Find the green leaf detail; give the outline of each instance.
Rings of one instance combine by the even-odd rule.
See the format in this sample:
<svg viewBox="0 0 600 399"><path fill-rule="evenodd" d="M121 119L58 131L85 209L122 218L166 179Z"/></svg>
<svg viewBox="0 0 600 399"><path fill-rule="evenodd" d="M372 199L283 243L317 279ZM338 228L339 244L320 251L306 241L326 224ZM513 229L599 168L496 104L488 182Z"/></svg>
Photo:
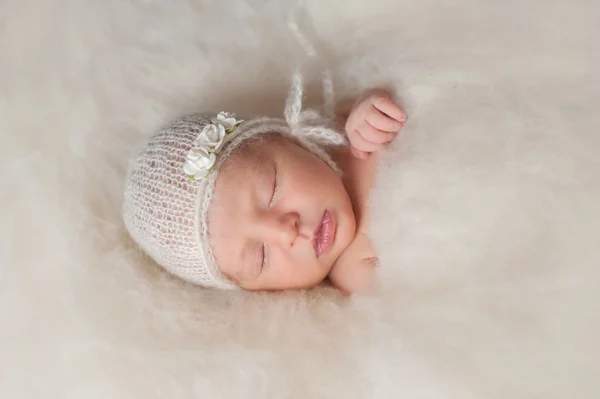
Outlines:
<svg viewBox="0 0 600 399"><path fill-rule="evenodd" d="M239 122L235 125L226 130L226 134L229 134L234 132L243 122L244 121L240 122Z"/></svg>

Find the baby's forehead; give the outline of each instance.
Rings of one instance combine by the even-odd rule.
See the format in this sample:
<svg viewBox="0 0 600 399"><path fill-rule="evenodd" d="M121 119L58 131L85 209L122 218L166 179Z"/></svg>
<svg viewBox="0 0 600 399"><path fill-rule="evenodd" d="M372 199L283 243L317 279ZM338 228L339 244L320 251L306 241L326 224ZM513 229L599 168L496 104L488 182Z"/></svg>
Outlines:
<svg viewBox="0 0 600 399"><path fill-rule="evenodd" d="M255 137L240 145L225 161L221 169L225 171L232 168L243 167L247 170L248 168L252 169L261 167L277 158L290 156L290 148L285 144L290 141L279 133L267 133L266 134Z"/></svg>
<svg viewBox="0 0 600 399"><path fill-rule="evenodd" d="M232 180L232 178L236 180L241 177L241 175L245 176L260 173L265 164L272 158L272 151L268 151L268 148L261 148L253 146L246 146L246 147L238 149L227 158L221 167L217 179L217 185L222 185L224 181Z"/></svg>
<svg viewBox="0 0 600 399"><path fill-rule="evenodd" d="M224 211L231 216L239 212L244 204L253 200L251 193L261 187L262 181L267 178L268 173L274 162L273 153L265 148L257 148L247 147L241 149L230 155L221 167L216 180L213 195L209 209L209 215L216 213L220 213Z"/></svg>

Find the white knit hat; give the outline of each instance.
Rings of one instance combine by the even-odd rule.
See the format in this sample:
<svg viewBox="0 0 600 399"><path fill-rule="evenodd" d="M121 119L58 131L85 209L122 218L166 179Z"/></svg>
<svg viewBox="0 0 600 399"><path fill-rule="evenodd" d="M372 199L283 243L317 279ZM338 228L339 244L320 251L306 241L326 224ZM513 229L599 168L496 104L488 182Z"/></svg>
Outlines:
<svg viewBox="0 0 600 399"><path fill-rule="evenodd" d="M123 209L123 216L126 227L133 238L154 260L171 273L187 281L207 287L230 288L236 286L221 273L213 256L208 237L207 216L219 170L225 159L244 141L263 133L275 133L294 138L305 148L327 163L339 174L337 167L326 151L326 147L345 144L345 136L334 129L332 117L325 117L313 110L302 111L302 83L300 74L296 73L285 111L285 119L269 118L256 118L244 121L237 120L234 114L225 113L213 114L196 114L184 117L166 127L148 139L132 158L126 178ZM326 97L332 95L326 91Z"/></svg>
<svg viewBox="0 0 600 399"><path fill-rule="evenodd" d="M329 69L323 65L324 115L312 110L302 110L303 81L301 73L295 72L285 108L285 119L273 118L255 118L244 121L235 119L235 114L224 112L216 114L194 114L176 121L148 139L136 153L130 163L126 179L123 209L124 222L131 236L154 260L171 273L187 281L207 287L234 288L235 284L225 277L218 268L210 246L207 218L218 173L225 160L241 143L260 134L275 133L294 138L305 148L324 161L340 175L339 170L327 152L327 147L346 144L346 140L343 134L335 130L333 84ZM312 44L299 29L295 14L303 9L304 3L299 0L289 16L288 27L311 60L318 60L317 53Z"/></svg>

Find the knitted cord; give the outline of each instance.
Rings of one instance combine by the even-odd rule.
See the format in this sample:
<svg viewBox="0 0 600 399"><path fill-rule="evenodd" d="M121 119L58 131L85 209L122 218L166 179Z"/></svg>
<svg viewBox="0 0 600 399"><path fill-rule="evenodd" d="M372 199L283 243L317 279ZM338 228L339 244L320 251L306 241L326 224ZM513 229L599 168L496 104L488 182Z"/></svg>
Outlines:
<svg viewBox="0 0 600 399"><path fill-rule="evenodd" d="M297 15L300 10L305 11L304 1L299 0L291 12L287 23L288 27L310 60L315 60L321 65L325 118L330 120L326 122L314 111L310 110L302 111L303 87L303 77L300 69L296 70L293 75L291 87L288 96L284 114L294 136L301 137L320 144L332 145L343 145L346 141L344 136L337 131L333 125L334 111L334 88L331 72L325 63L321 62L315 47L300 29L297 22Z"/></svg>

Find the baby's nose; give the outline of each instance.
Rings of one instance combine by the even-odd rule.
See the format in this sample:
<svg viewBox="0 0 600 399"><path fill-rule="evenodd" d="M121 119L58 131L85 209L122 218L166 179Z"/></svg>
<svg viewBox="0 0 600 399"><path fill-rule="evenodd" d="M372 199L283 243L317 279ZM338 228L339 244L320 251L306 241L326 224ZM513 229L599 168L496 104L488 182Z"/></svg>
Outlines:
<svg viewBox="0 0 600 399"><path fill-rule="evenodd" d="M276 216L270 225L271 227L269 230L270 238L285 248L293 247L298 235L299 219L298 213L290 212L283 215Z"/></svg>

